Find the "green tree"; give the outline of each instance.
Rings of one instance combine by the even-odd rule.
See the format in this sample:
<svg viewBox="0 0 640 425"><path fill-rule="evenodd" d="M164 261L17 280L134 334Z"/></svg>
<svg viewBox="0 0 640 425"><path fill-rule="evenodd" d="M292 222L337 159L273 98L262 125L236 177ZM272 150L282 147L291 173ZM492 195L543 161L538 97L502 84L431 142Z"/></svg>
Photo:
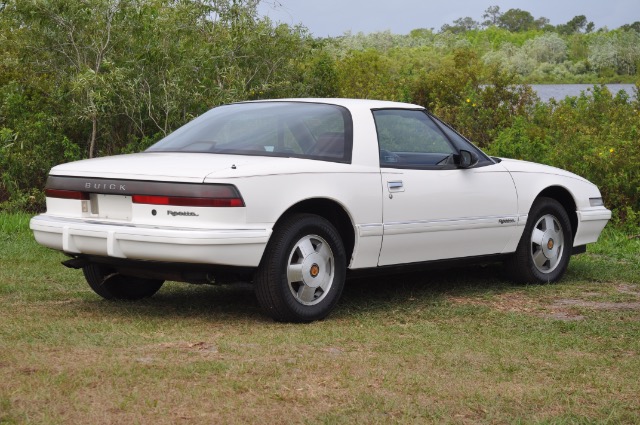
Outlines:
<svg viewBox="0 0 640 425"><path fill-rule="evenodd" d="M490 6L483 12L482 18L486 20L481 24L485 27L496 26L500 24L500 18L502 14L499 6L495 5L496 6Z"/></svg>
<svg viewBox="0 0 640 425"><path fill-rule="evenodd" d="M542 17L534 19L530 12L519 9L510 9L499 16L497 19L499 27L504 28L512 32L522 32L531 30L542 29L548 26L549 22L549 19Z"/></svg>
<svg viewBox="0 0 640 425"><path fill-rule="evenodd" d="M448 31L454 33L463 33L469 31L479 29L480 23L474 20L470 17L465 17L463 18L459 18L453 21L453 25L445 24L441 27L441 32L444 32Z"/></svg>
<svg viewBox="0 0 640 425"><path fill-rule="evenodd" d="M338 73L340 92L340 96L351 98L364 98L394 100L398 100L398 91L396 74L392 72L393 64L388 58L382 55L377 51L371 49L364 51L353 51L344 58L338 62Z"/></svg>
<svg viewBox="0 0 640 425"><path fill-rule="evenodd" d="M256 10L257 0L86 0L75 2L64 0L6 0L0 14L0 157L0 204L10 199L28 199L34 189L38 194L49 169L54 164L84 157L140 150L215 105L251 98L301 96L313 90L316 83L328 91L327 80L305 80L302 70L312 50L312 44L305 28L278 25L258 16Z"/></svg>
<svg viewBox="0 0 640 425"><path fill-rule="evenodd" d="M588 21L585 15L577 15L565 24L557 25L556 29L559 33L568 35L576 33L585 32L592 32L595 25L591 22Z"/></svg>

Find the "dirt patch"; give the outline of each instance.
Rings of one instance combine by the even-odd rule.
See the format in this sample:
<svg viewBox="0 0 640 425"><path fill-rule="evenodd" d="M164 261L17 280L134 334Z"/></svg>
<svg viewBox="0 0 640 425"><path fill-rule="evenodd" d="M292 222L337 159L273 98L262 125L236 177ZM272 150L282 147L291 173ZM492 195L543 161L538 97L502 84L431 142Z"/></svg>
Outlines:
<svg viewBox="0 0 640 425"><path fill-rule="evenodd" d="M458 296L449 296L448 299L451 303L459 304L490 307L489 308L503 312L524 313L531 313L540 309L541 307L539 300L533 299L528 297L523 293L506 293L497 295L491 298L469 298Z"/></svg>
<svg viewBox="0 0 640 425"><path fill-rule="evenodd" d="M640 292L636 286L628 284L620 284L614 287L619 292L639 299L639 301L616 302L587 300L579 298L564 298L552 300L537 299L520 292L498 294L490 298L467 298L459 296L449 296L448 300L452 303L487 307L497 311L513 313L523 313L554 320L571 321L580 321L586 318L585 314L580 314L580 310L616 311L633 310L640 312ZM608 295L600 292L586 292L580 295L588 298L603 297Z"/></svg>
<svg viewBox="0 0 640 425"><path fill-rule="evenodd" d="M625 294L634 295L640 298L640 291L635 286L627 284L621 284L615 287L620 292Z"/></svg>
<svg viewBox="0 0 640 425"><path fill-rule="evenodd" d="M218 353L217 347L212 343L202 341L197 342L187 342L165 343L159 345L160 348L167 349L177 349L181 351L190 351L207 353L212 354Z"/></svg>
<svg viewBox="0 0 640 425"><path fill-rule="evenodd" d="M640 302L604 302L588 301L577 299L561 299L556 301L552 306L557 307L574 307L598 310L640 310Z"/></svg>

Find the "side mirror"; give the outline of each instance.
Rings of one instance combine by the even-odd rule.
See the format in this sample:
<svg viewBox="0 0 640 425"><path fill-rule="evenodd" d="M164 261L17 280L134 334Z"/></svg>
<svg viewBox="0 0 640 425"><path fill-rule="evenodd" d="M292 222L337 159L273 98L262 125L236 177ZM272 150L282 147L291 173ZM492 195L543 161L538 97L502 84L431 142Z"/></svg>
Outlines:
<svg viewBox="0 0 640 425"><path fill-rule="evenodd" d="M479 159L478 155L473 152L465 150L460 150L459 155L455 155L455 162L458 167L463 169L470 168L474 166L478 163Z"/></svg>

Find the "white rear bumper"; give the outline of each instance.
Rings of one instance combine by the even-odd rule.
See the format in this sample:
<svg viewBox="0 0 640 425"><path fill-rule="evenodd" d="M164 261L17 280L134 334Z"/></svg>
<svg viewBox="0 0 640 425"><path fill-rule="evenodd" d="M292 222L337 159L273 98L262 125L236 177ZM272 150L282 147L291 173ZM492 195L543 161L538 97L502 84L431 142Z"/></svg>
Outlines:
<svg viewBox="0 0 640 425"><path fill-rule="evenodd" d="M86 220L51 216L44 214L31 219L30 226L37 242L45 246L72 254L83 254L143 260L226 265L252 267L258 266L272 230L264 228L254 229L202 229L148 226L106 221Z"/></svg>

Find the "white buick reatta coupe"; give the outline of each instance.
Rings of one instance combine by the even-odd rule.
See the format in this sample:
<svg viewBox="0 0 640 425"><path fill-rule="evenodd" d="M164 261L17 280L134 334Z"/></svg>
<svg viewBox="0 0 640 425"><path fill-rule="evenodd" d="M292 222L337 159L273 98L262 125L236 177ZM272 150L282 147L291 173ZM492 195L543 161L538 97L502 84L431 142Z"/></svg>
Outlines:
<svg viewBox="0 0 640 425"><path fill-rule="evenodd" d="M361 270L425 264L444 260L503 261L512 279L523 282L555 282L563 276L572 254L583 252L587 243L595 242L611 216L596 185L568 171L533 163L489 157L446 124L416 105L382 101L337 99L292 99L231 104L213 108L141 153L85 160L56 166L50 172L46 186L47 212L33 218L30 225L39 244L62 251L71 258L62 264L82 269L89 286L103 298L132 300L152 296L166 280L200 283L219 283L240 278L253 282L260 305L268 315L279 321L306 322L325 318L339 301L347 275Z"/></svg>

